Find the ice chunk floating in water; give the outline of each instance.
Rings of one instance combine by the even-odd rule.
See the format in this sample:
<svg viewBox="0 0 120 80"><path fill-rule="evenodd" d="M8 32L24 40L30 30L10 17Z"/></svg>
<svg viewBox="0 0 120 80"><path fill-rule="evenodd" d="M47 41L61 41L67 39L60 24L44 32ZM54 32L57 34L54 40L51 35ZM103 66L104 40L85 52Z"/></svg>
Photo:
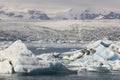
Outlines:
<svg viewBox="0 0 120 80"><path fill-rule="evenodd" d="M75 70L79 72L84 71L102 72L107 72L115 70L120 70L120 45L118 43L110 41L106 41L100 40L93 43L90 43L85 49L81 50L78 52L77 53L75 51L73 52L69 52L63 53L63 59L66 61L67 60L69 68L68 66L68 68L72 70ZM74 57L72 60L71 57ZM80 55L78 55L78 54L82 54ZM76 54L77 54L76 56L75 54Z"/></svg>
<svg viewBox="0 0 120 80"><path fill-rule="evenodd" d="M3 50L0 51L0 73L4 73L9 74L13 73L28 74L44 74L65 73L71 73L84 71L101 72L107 72L117 70L117 71L120 70L120 47L119 43L110 41L106 41L100 40L93 43L91 42L85 49L68 52L62 53L52 53L46 54L34 55L26 46L21 40L17 40L7 48ZM3 67L4 65L4 69L2 69Z"/></svg>
<svg viewBox="0 0 120 80"><path fill-rule="evenodd" d="M27 48L24 43L23 43L19 40L15 42L6 49L5 49L1 51L0 52L0 68L4 66L5 67L8 69L1 69L0 73L14 73L12 72L18 73L22 73L20 74L24 73L33 74L39 73L38 74L44 73L48 73L61 72L70 71L63 65L62 64L62 63L56 61L44 60L42 58L42 60L37 57L29 50ZM58 69L59 67L59 71Z"/></svg>

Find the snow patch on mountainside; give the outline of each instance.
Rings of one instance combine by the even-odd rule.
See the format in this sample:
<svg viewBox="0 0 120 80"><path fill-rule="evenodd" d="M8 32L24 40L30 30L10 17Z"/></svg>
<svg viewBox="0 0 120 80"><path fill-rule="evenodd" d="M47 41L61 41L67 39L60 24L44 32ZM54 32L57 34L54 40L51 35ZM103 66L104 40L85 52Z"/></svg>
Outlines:
<svg viewBox="0 0 120 80"><path fill-rule="evenodd" d="M30 20L28 19L35 20L33 19L38 20L49 20L49 18L46 13L43 12L38 10L28 9L17 9L5 7L1 7L0 10L0 15L1 19L5 20L3 19L7 20L11 19L9 20L15 20L13 19L17 20L15 19L20 20L18 19L22 20L20 19L25 20Z"/></svg>
<svg viewBox="0 0 120 80"><path fill-rule="evenodd" d="M41 10L26 8L13 8L2 6L0 8L0 16L2 19L9 20L7 19L11 20L13 19L22 20L20 19L25 20L50 20L48 19L53 20L87 20L102 19L120 19L120 11L114 11L113 9L113 11L96 9L78 9L72 8L68 10L61 11L56 13L51 14L42 12ZM52 15L53 16L48 16L48 15Z"/></svg>

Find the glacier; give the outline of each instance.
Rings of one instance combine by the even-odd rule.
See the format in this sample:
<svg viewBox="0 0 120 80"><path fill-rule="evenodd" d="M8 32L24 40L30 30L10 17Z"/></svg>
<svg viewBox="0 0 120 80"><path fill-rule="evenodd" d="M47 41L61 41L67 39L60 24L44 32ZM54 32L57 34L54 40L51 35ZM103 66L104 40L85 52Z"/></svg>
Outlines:
<svg viewBox="0 0 120 80"><path fill-rule="evenodd" d="M18 40L13 43L10 43L8 47L5 48L0 50L0 73L3 74L10 74L14 73L23 74L53 74L60 73L64 74L68 73L79 73L82 71L101 72L119 71L120 69L120 43L118 42L106 40L99 40L95 42L89 42L91 43L87 45L86 48L69 52L59 53L51 53L47 54L45 53L37 55L36 55L30 51L27 47L21 40Z"/></svg>

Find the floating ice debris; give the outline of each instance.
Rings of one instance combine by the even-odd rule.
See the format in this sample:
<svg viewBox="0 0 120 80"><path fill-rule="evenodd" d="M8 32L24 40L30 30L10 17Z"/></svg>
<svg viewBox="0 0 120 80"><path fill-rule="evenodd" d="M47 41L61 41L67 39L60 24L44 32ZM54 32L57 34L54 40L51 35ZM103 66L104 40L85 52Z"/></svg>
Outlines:
<svg viewBox="0 0 120 80"><path fill-rule="evenodd" d="M57 60L60 59L58 57L60 53L45 53L43 54L37 55L36 57L41 60L48 61L53 61L57 62L61 60Z"/></svg>
<svg viewBox="0 0 120 80"><path fill-rule="evenodd" d="M44 73L44 74L55 72L65 72L65 70L69 71L63 64L55 60L54 61L52 60L56 58L53 56L57 56L55 54L53 55L47 55L49 56L45 55L45 56L43 55L35 56L31 51L27 49L26 45L19 40L15 42L7 48L3 50L0 51L0 71L1 69L0 73L11 73L16 72L14 73L19 73L24 74L22 73L34 74L38 73L39 74ZM42 60L38 57L43 56L41 57L42 59ZM2 69L3 67L4 65L4 69Z"/></svg>
<svg viewBox="0 0 120 80"><path fill-rule="evenodd" d="M83 51L84 55L80 58L75 57L77 58L73 60L75 61L72 61L68 64L71 66L76 66L76 70L77 70L79 66L79 70L78 71L86 70L87 71L91 71L102 72L116 70L120 70L120 50L119 52L120 48L120 45L117 44L113 42L109 41L104 41L100 40L98 41L97 41L87 46L87 49L83 49ZM103 65L97 66L96 63L98 64L99 63ZM95 51L91 51L91 49L93 50ZM73 68L74 70L74 67Z"/></svg>
<svg viewBox="0 0 120 80"><path fill-rule="evenodd" d="M99 40L93 43L91 43L84 49L69 52L61 53L52 53L46 54L34 55L26 46L26 45L19 40L17 40L7 48L3 50L0 51L0 73L10 73L10 74L15 72L18 73L36 74L45 74L50 73L48 74L57 73L65 73L78 72L85 71L102 72L107 72L117 70L117 71L120 70L120 44L116 42ZM4 66L4 70L3 68Z"/></svg>
<svg viewBox="0 0 120 80"><path fill-rule="evenodd" d="M108 63L98 62L90 62L92 63L88 63L86 67L79 68L78 73L82 71L86 71L95 72L110 72L112 69L111 65L107 64Z"/></svg>

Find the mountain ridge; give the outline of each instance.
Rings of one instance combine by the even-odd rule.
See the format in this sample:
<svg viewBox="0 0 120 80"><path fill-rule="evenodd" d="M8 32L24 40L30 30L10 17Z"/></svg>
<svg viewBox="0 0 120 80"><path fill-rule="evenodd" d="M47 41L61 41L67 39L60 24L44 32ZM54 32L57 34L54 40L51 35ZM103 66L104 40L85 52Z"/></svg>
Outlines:
<svg viewBox="0 0 120 80"><path fill-rule="evenodd" d="M99 10L89 9L81 9L83 10L77 9L69 9L69 10L64 12L60 12L53 14L55 16L51 17L50 18L49 14L45 13L42 11L35 9L24 8L22 9L11 9L1 6L0 9L0 16L3 20L5 16L6 18L4 19L12 19L10 18L18 20L21 19L25 20L23 19L30 20L94 20L98 19L96 20L103 19L120 19L120 12L118 11L109 11L101 10L97 9Z"/></svg>

